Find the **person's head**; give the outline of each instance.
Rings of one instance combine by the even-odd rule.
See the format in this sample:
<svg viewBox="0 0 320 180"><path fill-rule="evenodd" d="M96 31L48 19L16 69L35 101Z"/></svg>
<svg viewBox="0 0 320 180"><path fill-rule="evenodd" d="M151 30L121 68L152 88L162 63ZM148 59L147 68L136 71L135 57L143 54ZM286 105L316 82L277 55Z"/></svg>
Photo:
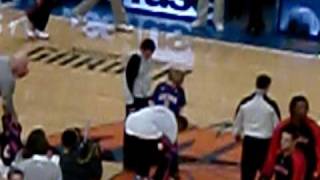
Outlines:
<svg viewBox="0 0 320 180"><path fill-rule="evenodd" d="M168 75L168 77L169 81L170 81L177 86L181 86L183 84L185 76L185 72L180 70L174 69L170 69Z"/></svg>
<svg viewBox="0 0 320 180"><path fill-rule="evenodd" d="M70 150L74 148L76 148L79 143L80 139L78 138L80 138L76 129L68 129L64 131L61 138L62 145L67 149Z"/></svg>
<svg viewBox="0 0 320 180"><path fill-rule="evenodd" d="M46 155L50 147L45 133L42 129L36 129L32 131L28 137L27 140L25 148L27 155L28 156L32 157L34 155Z"/></svg>
<svg viewBox="0 0 320 180"><path fill-rule="evenodd" d="M13 168L9 170L8 175L8 180L23 180L24 178L24 174L21 170Z"/></svg>
<svg viewBox="0 0 320 180"><path fill-rule="evenodd" d="M294 121L299 121L304 119L307 115L309 110L309 103L305 96L296 96L294 97L293 97L290 103L289 108L290 114L292 118L290 119ZM300 122L296 122L294 123L298 123Z"/></svg>
<svg viewBox="0 0 320 180"><path fill-rule="evenodd" d="M142 55L146 60L151 58L156 48L155 42L153 40L149 39L145 39L145 41L144 39L140 46L140 50L142 54Z"/></svg>
<svg viewBox="0 0 320 180"><path fill-rule="evenodd" d="M281 149L283 152L287 152L293 150L295 146L296 143L294 142L296 141L298 137L298 133L294 127L289 125L290 126L285 127L281 135Z"/></svg>
<svg viewBox="0 0 320 180"><path fill-rule="evenodd" d="M17 78L22 78L26 76L29 72L28 64L29 62L28 58L25 56L20 55L16 55L12 57L11 64L11 68L13 75Z"/></svg>
<svg viewBox="0 0 320 180"><path fill-rule="evenodd" d="M271 82L271 78L267 75L265 74L261 74L263 75L259 75L256 80L256 88L262 90L266 91L266 92L268 91L272 81Z"/></svg>

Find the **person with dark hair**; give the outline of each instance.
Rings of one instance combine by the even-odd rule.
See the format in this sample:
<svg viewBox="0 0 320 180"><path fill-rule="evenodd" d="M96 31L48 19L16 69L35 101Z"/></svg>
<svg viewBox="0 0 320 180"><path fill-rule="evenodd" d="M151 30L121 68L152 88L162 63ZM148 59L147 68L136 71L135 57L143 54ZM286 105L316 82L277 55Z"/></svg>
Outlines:
<svg viewBox="0 0 320 180"><path fill-rule="evenodd" d="M149 39L144 39L140 46L140 52L132 54L129 59L124 73L124 88L126 104L126 117L131 113L139 110L148 106L149 106L150 93L151 85L151 75L152 63L153 63L151 59L153 54L156 49L156 46L153 40ZM123 152L124 156L123 165L124 169L132 169L129 160L127 156L129 149L127 149L127 136L124 132L124 143Z"/></svg>
<svg viewBox="0 0 320 180"><path fill-rule="evenodd" d="M68 129L64 131L61 139L63 148L63 150L60 161L60 166L62 170L63 179L68 180L100 180L102 175L102 165L100 147L95 143L88 140L87 142L81 142L82 138L77 129L73 128L74 129Z"/></svg>
<svg viewBox="0 0 320 180"><path fill-rule="evenodd" d="M306 162L306 167L305 180L319 179L320 169L320 129L315 120L314 120L308 116L309 108L309 104L307 99L303 96L296 96L292 98L289 107L290 117L284 120L278 125L273 134L269 149L267 158L262 171L262 177L266 177L271 178L273 170L275 166L277 153L281 147L280 148L281 134L288 126L292 126L298 134L296 148L302 151Z"/></svg>
<svg viewBox="0 0 320 180"><path fill-rule="evenodd" d="M25 180L62 180L62 176L60 168L58 165L51 161L47 154L50 148L45 132L41 129L34 129L30 134L27 139L26 147L23 152L23 159L15 163L14 166L20 169L24 172L25 176Z"/></svg>
<svg viewBox="0 0 320 180"><path fill-rule="evenodd" d="M24 175L23 171L20 170L15 168L11 168L8 173L7 177L9 177L6 179L11 180L24 180Z"/></svg>
<svg viewBox="0 0 320 180"><path fill-rule="evenodd" d="M280 111L276 102L268 97L267 95L271 82L271 78L267 75L263 75L257 76L256 85L257 90L251 95L247 97L242 100L237 108L236 113L234 127L234 134L237 141L239 141L243 138L242 146L241 165L241 180L254 180L258 171L261 170L262 167L266 158L270 140L272 136L272 132L278 123L281 118Z"/></svg>
<svg viewBox="0 0 320 180"><path fill-rule="evenodd" d="M296 148L296 144L299 136L297 131L296 130L293 126L286 126L288 127L284 128L282 133L281 134L280 150L277 154L276 163L274 168L274 172L275 180L304 180L305 176L306 167L305 160L303 154L300 150ZM259 180L269 179L262 176Z"/></svg>
<svg viewBox="0 0 320 180"><path fill-rule="evenodd" d="M47 26L51 12L57 5L58 4L58 0L36 0L35 4L26 12L27 18L29 22L29 29L27 29L27 36L30 38L38 38L43 40L47 40L50 36L49 35L45 30Z"/></svg>
<svg viewBox="0 0 320 180"><path fill-rule="evenodd" d="M128 152L127 157L132 166L132 170L136 173L136 179L149 179L150 170L153 165L156 167L156 171L153 177L154 180L165 180L170 178L175 178L176 176L174 169L175 168L173 162L177 156L178 152L175 143L177 140L178 130L175 115L167 108L163 106L151 106L129 115L126 121L125 128L125 132L127 135L127 144Z"/></svg>
<svg viewBox="0 0 320 180"><path fill-rule="evenodd" d="M135 53L131 55L127 64L125 71L124 78L125 84L126 108L126 116L131 112L136 111L149 105L150 92L151 82L151 77L150 72L152 67L152 63L151 59L153 54L156 49L156 46L153 40L149 39L144 39L140 46L140 53Z"/></svg>

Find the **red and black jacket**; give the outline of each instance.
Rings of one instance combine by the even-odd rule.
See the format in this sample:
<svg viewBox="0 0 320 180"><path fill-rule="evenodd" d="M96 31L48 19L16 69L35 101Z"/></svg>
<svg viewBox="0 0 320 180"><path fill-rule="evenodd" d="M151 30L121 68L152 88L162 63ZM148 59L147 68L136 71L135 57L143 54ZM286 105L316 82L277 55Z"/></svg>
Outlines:
<svg viewBox="0 0 320 180"><path fill-rule="evenodd" d="M272 177L276 161L276 158L280 150L280 146L281 136L282 133L284 128L288 126L290 122L290 118L288 118L280 123L274 131L270 145L268 154L262 172L261 171L262 176L268 177ZM308 117L305 118L305 123L312 133L314 137L315 144L316 162L316 167L315 172L320 173L320 129L319 127L314 120ZM299 161L301 158L299 153L295 153L293 157L294 161ZM298 167L295 167L295 170L300 171L299 169L302 169L306 167L302 167L301 163L297 163L300 164ZM295 178L292 179L295 180L302 180L298 178L296 177L302 177L300 176L302 175L298 173Z"/></svg>

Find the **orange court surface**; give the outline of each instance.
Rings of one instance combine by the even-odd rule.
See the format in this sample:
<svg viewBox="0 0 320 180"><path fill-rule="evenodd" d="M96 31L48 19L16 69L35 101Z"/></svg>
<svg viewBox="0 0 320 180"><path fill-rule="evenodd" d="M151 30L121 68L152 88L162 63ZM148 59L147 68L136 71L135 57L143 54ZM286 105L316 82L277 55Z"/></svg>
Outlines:
<svg viewBox="0 0 320 180"><path fill-rule="evenodd" d="M26 40L22 27L18 27L14 35L10 34L6 24L22 14L18 11L6 9L2 11L3 17L3 30L0 36L0 54L11 54L22 48L25 54L31 58L30 75L16 84L15 102L20 121L23 127L23 138L35 127L41 126L46 130L52 144L59 144L59 134L68 127L82 127L91 119L90 137L99 139L107 160L104 164L104 174L103 179L130 179L131 173L121 173L121 163L118 158L119 150L122 146L122 131L125 106L122 85L123 60L129 53L138 48L139 40L143 37L148 37L155 33L137 28L133 34L115 33L106 39L91 39L83 35L80 28L72 28L66 20L55 17L51 18L48 28L52 38L47 42ZM320 60L313 56L250 46L239 44L234 44L182 35L172 37L166 33L158 31L156 35L160 48L174 48L174 41L180 41L190 48L193 55L194 65L184 84L188 102L184 113L195 127L180 134L179 138L180 154L182 158L181 169L182 179L196 179L235 180L239 178L240 145L234 143L229 126L232 122L234 112L239 100L253 91L256 76L261 73L269 73L273 80L270 91L271 95L279 104L283 117L288 116L288 103L292 96L298 94L305 94L310 101L311 111L311 116L318 120L320 116L320 98L319 94L320 84ZM167 70L165 65L159 63L153 71L154 84L164 80Z"/></svg>

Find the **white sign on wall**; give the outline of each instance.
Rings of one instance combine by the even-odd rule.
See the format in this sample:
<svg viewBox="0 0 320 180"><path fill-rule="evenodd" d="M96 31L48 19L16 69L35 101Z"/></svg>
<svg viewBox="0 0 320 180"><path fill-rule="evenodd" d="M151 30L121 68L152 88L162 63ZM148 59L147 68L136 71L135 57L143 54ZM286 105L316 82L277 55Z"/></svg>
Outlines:
<svg viewBox="0 0 320 180"><path fill-rule="evenodd" d="M195 18L197 13L196 12L196 8L195 10L194 3L196 1L188 0L124 0L124 4L126 8L144 11L155 13L160 13L170 15L192 18Z"/></svg>

